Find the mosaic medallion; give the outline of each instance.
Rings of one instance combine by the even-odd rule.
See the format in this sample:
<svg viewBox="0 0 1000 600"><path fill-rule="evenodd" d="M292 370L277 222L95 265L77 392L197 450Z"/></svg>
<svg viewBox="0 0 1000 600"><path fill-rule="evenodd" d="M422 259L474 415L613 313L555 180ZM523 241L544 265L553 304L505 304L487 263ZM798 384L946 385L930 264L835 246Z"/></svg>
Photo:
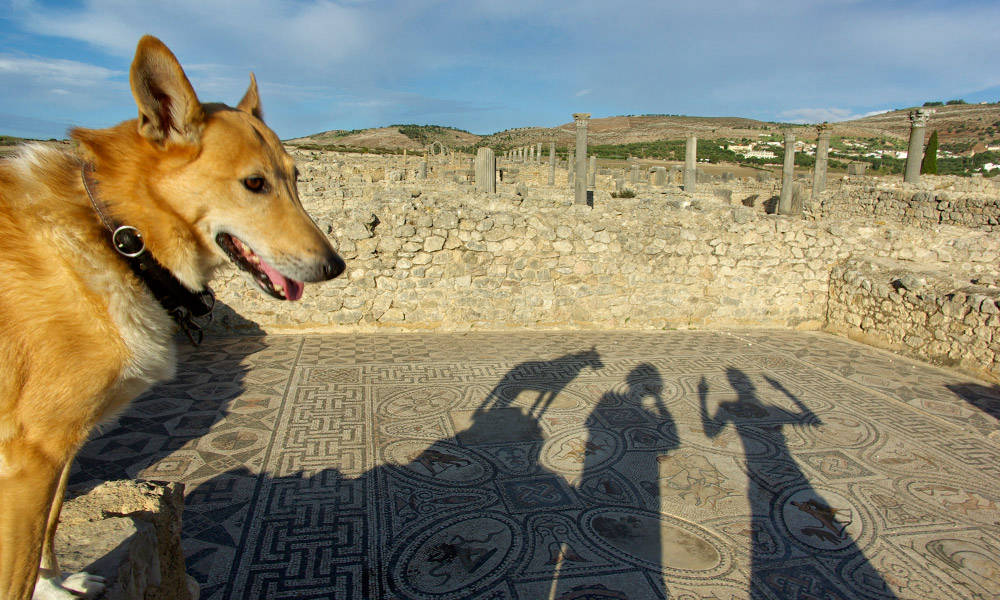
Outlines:
<svg viewBox="0 0 1000 600"><path fill-rule="evenodd" d="M608 430L593 428L589 430L580 429L562 433L548 440L543 448L541 457L543 465L559 472L576 474L585 469L589 471L600 468L620 457L624 447L618 436Z"/></svg>
<svg viewBox="0 0 1000 600"><path fill-rule="evenodd" d="M448 442L437 442L428 447L426 441L416 440L402 440L387 445L384 451L385 460L390 467L404 475L429 482L439 484L466 486L478 485L492 478L494 470L489 463L470 450Z"/></svg>
<svg viewBox="0 0 1000 600"><path fill-rule="evenodd" d="M822 415L821 424L805 426L805 435L810 436L820 445L841 448L860 448L870 445L877 437L875 429L868 421L860 417L840 412L830 412Z"/></svg>
<svg viewBox="0 0 1000 600"><path fill-rule="evenodd" d="M506 576L512 564L521 554L523 542L522 536L518 535L519 527L511 518L499 513L475 513L454 516L426 524L422 529L405 541L390 561L395 571L390 581L398 587L397 593L404 597L454 597L483 590Z"/></svg>
<svg viewBox="0 0 1000 600"><path fill-rule="evenodd" d="M971 521L983 525L998 527L1000 523L1000 495L984 490L977 489L977 486L947 480L920 478L913 478L903 482L903 488L910 494L950 520L961 522Z"/></svg>
<svg viewBox="0 0 1000 600"><path fill-rule="evenodd" d="M597 546L630 564L656 571L680 571L688 575L709 576L723 570L728 559L719 540L706 530L694 524L660 513L631 508L598 507L585 512L580 518L582 530Z"/></svg>
<svg viewBox="0 0 1000 600"><path fill-rule="evenodd" d="M854 503L839 493L829 489L818 491L811 487L804 487L784 494L782 499L778 501L778 512L781 523L792 540L812 551L823 551L828 552L842 550L853 545L863 533L863 516Z"/></svg>
<svg viewBox="0 0 1000 600"><path fill-rule="evenodd" d="M443 414L461 401L461 392L457 388L433 386L420 386L407 388L389 393L379 400L378 414L393 418L403 418L407 419L431 417Z"/></svg>

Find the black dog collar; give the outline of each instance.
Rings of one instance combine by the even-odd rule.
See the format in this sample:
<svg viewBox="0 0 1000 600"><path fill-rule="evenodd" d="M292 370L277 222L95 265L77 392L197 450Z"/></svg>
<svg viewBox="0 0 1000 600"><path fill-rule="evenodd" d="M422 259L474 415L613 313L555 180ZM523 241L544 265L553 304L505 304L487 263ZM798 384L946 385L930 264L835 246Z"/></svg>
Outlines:
<svg viewBox="0 0 1000 600"><path fill-rule="evenodd" d="M133 272L147 287L160 304L182 329L192 344L199 345L203 338L205 326L210 323L215 302L214 294L209 287L199 292L192 292L179 281L170 270L162 266L146 248L141 234L135 227L119 224L109 217L103 204L95 195L96 185L91 176L94 170L93 164L83 162L81 169L83 184L91 203L104 226L110 233L109 241L112 247L130 267ZM200 324L196 319L207 319Z"/></svg>

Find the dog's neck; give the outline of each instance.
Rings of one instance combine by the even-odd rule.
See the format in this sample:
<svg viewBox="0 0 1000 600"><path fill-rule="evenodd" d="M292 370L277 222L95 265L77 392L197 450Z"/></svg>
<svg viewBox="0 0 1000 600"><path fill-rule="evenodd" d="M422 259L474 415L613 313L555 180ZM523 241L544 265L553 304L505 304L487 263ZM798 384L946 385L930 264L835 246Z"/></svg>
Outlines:
<svg viewBox="0 0 1000 600"><path fill-rule="evenodd" d="M214 269L222 263L221 256L210 247L211 241L203 238L189 220L181 217L156 189L155 182L169 178L168 172L195 159L198 149L183 147L159 148L138 134L136 120L129 120L107 129L74 128L70 136L81 145L76 155L94 166L94 178L99 186L99 197L107 209L106 214L141 231L146 245L162 265L167 268L189 289L194 290L206 287Z"/></svg>
<svg viewBox="0 0 1000 600"><path fill-rule="evenodd" d="M191 341L197 345L202 340L204 320L210 321L215 300L213 292L206 286L203 290L195 292L183 285L171 271L159 263L145 245L141 231L127 223L118 223L109 213L97 192L97 185L92 176L94 169L92 164L84 161L81 165L81 176L85 190L96 214L108 232L108 240L113 250L130 268L137 278L141 280L164 309L178 324Z"/></svg>

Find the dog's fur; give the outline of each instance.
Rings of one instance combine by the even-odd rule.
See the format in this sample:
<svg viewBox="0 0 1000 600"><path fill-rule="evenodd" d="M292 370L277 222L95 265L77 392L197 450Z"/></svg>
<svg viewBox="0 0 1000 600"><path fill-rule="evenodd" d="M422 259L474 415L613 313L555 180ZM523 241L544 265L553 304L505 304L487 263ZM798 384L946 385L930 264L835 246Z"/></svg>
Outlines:
<svg viewBox="0 0 1000 600"><path fill-rule="evenodd" d="M275 134L263 122L255 79L236 108L200 103L176 58L161 41L148 35L139 42L129 77L140 117L107 129L71 131L79 147L74 153L37 145L25 148L18 157L0 162L0 600L65 599L100 592L100 580L82 573L63 580L52 545L72 458L96 425L116 415L134 396L174 374L173 320L110 245L104 228L89 200L81 176L81 165L92 164L97 196L117 222L137 227L152 255L192 292L205 288L214 268L239 253L246 269L265 262L272 295L298 298L302 281L322 281L339 275L345 265L303 209L297 197L294 164Z"/></svg>

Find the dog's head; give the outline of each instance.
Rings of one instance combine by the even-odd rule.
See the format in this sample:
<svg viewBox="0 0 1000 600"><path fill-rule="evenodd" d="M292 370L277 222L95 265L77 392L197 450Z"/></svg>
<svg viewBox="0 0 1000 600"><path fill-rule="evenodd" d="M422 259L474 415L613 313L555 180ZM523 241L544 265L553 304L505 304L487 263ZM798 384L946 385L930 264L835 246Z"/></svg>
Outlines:
<svg viewBox="0 0 1000 600"><path fill-rule="evenodd" d="M301 297L304 283L333 279L346 268L328 240L304 210L297 195L295 164L274 132L263 121L256 82L252 74L248 90L235 108L219 104L201 104L175 56L160 40L148 35L140 40L130 72L130 82L139 112L138 120L122 125L134 127L128 135L137 140L133 172L127 174L153 206L146 209L157 216L146 218L150 232L147 244L158 258L162 255L182 281L198 280L198 271L210 272L211 267L229 259L247 273L266 292L277 299L295 300ZM97 156L98 141L81 139ZM196 252L180 248L187 240L195 241ZM173 236L164 232L163 221L172 221ZM120 157L127 152L120 148L114 154ZM108 170L120 168L109 164Z"/></svg>

